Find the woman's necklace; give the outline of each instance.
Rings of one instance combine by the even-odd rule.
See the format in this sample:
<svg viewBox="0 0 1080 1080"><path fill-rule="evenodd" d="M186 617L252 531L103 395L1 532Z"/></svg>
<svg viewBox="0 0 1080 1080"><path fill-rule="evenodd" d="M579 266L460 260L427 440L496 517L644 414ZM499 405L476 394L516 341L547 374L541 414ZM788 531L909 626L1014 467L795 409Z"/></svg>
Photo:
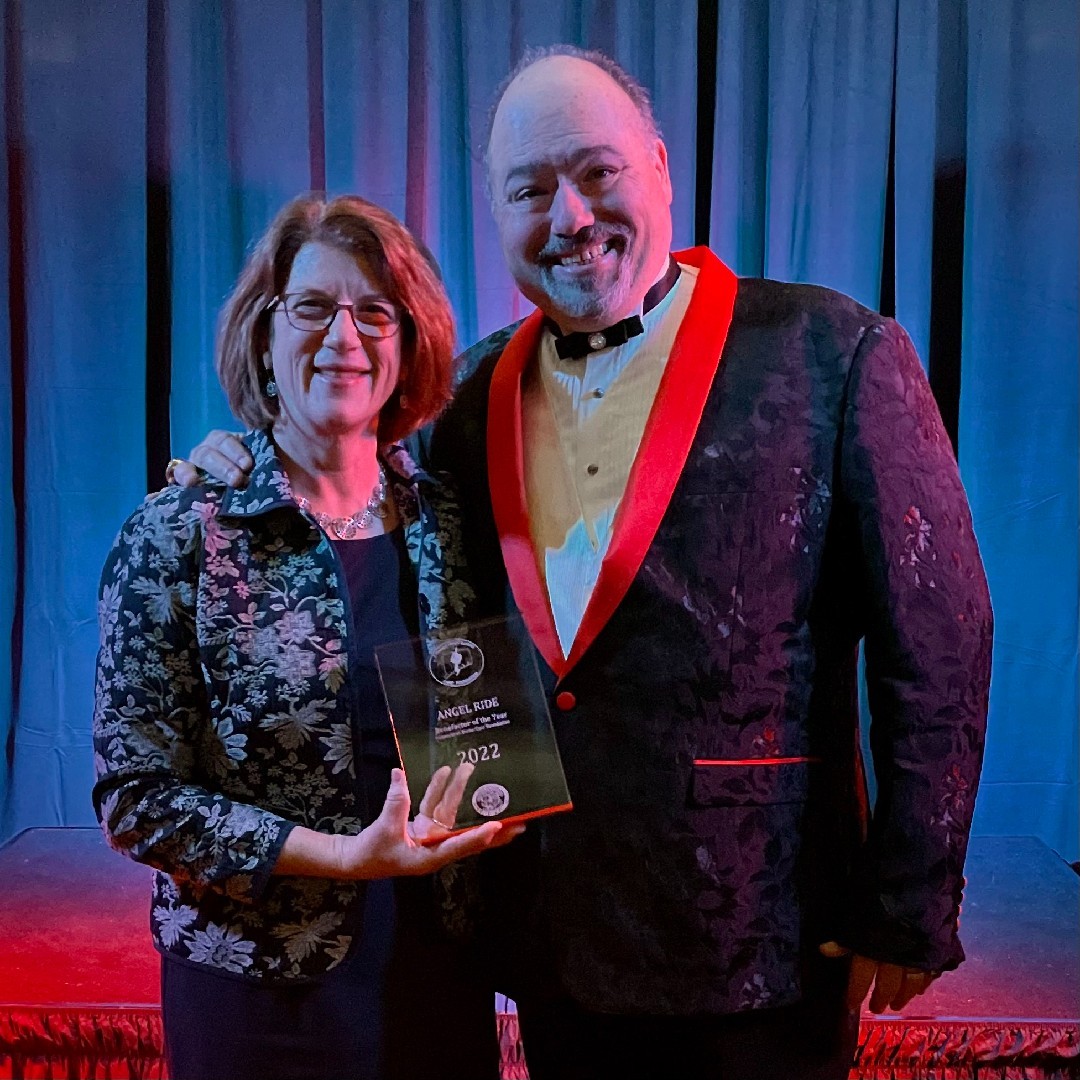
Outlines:
<svg viewBox="0 0 1080 1080"><path fill-rule="evenodd" d="M386 503L387 483L383 467L380 462L378 469L378 480L365 506L347 517L335 517L314 509L308 499L301 496L295 496L298 507L303 511L310 514L322 528L340 540L350 540L356 537L358 533L368 528L374 519L386 519L389 511Z"/></svg>

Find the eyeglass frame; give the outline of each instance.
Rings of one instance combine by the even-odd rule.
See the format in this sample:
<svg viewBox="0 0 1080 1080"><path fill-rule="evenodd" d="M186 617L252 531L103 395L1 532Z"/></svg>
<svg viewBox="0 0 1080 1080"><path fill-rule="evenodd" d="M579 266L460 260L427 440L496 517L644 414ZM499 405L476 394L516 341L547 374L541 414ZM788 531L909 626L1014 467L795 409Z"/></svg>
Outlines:
<svg viewBox="0 0 1080 1080"><path fill-rule="evenodd" d="M358 335L376 341L391 339L400 331L402 319L408 316L408 312L397 305L392 305L397 317L395 322L388 325L392 331L386 334L370 333L362 327L373 329L372 324L359 322L355 313L355 303L343 303L334 301L326 296L327 303L334 306L333 312L321 327L300 327L293 322L287 301L292 297L306 295L303 293L279 293L264 307L264 313L272 313L279 310L284 313L290 326L302 333L319 333L328 330L335 320L341 310L347 310Z"/></svg>

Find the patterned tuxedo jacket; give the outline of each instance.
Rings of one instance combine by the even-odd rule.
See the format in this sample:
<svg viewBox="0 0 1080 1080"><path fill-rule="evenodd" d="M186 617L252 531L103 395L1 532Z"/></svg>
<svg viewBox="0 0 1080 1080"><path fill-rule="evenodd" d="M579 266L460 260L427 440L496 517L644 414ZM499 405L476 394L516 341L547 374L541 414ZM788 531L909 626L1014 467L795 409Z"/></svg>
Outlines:
<svg viewBox="0 0 1080 1080"><path fill-rule="evenodd" d="M464 508L466 557L484 613L520 610L539 650L574 810L537 822L510 848L483 857L484 941L492 946L502 988L518 997L564 991L590 1009L618 1013L722 1013L793 1002L818 943L832 937L871 957L929 969L954 968L964 956L956 932L964 859L984 742L993 617L968 509L952 450L917 356L901 327L829 289L734 277L706 248L677 254L700 269L695 292L673 348L615 526L609 554L569 658L559 648L532 545L521 473L521 374L533 359L541 330L539 313L488 338L466 354L460 388L424 447L433 466L456 475ZM864 641L878 798L870 816L859 748L857 650Z"/></svg>

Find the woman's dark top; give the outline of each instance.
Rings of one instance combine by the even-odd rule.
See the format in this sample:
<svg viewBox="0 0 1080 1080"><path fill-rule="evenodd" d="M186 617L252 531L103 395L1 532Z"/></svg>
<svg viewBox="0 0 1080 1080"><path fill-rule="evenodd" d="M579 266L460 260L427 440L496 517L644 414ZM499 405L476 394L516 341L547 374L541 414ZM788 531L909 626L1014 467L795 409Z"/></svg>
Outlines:
<svg viewBox="0 0 1080 1080"><path fill-rule="evenodd" d="M358 707L354 717L354 742L358 755L357 782L364 796L365 820L369 822L378 815L388 787L390 769L399 763L374 657L374 649L379 645L408 638L419 633L415 598L416 586L400 528L383 535L360 541L331 541L344 573L349 604L349 622L353 644L349 651L356 690Z"/></svg>

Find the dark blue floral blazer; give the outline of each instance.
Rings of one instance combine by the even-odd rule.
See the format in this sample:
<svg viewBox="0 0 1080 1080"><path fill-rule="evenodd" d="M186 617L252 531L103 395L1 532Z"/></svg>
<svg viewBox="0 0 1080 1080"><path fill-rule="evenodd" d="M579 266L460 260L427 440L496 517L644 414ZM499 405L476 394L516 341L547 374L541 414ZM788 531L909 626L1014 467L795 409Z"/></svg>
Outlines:
<svg viewBox="0 0 1080 1080"><path fill-rule="evenodd" d="M286 475L266 434L257 431L244 438L256 461L248 488L239 492L211 482L189 489L170 487L150 496L123 525L103 570L99 604L100 639L94 715L95 807L108 841L116 850L157 868L151 918L154 942L165 953L242 976L304 979L322 974L343 960L351 944L361 884L269 874L289 831L296 823L328 833L356 833L367 823L356 794L350 692L351 647L345 608L347 588L332 548L315 523L294 505ZM430 630L461 621L472 593L459 571L460 524L446 492L395 446L385 458L418 584L421 625Z"/></svg>
<svg viewBox="0 0 1080 1080"><path fill-rule="evenodd" d="M560 685L548 671L553 717L575 810L537 823L511 847L482 857L485 929L503 989L519 997L561 990L594 1010L618 1013L723 1013L796 1001L822 941L834 938L871 957L927 969L953 968L964 956L956 933L966 845L983 750L993 615L954 455L917 356L900 326L827 289L741 279L721 363L679 482L636 578L613 616ZM513 326L471 349L457 396L425 444L432 462L456 476L467 516L466 556L484 612L513 608L490 505L485 456L488 386ZM859 750L857 650L864 641L878 798L869 816Z"/></svg>

